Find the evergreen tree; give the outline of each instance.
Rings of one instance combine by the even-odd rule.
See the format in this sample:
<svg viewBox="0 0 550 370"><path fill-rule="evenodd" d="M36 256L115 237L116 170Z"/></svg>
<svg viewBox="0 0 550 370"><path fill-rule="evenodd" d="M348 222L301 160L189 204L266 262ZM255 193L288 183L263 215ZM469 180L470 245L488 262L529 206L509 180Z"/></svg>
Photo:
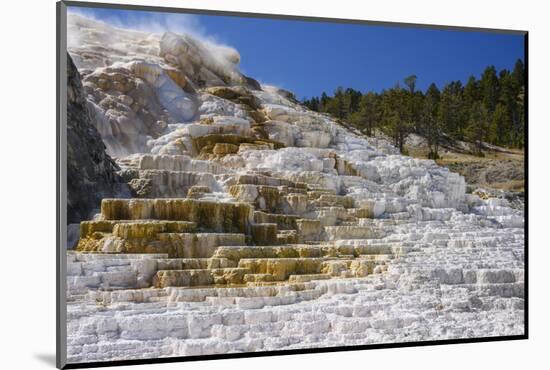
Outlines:
<svg viewBox="0 0 550 370"><path fill-rule="evenodd" d="M477 80L476 80L474 76L470 76L464 88L463 95L465 105L470 106L472 106L474 102L480 100L480 93L479 84Z"/></svg>
<svg viewBox="0 0 550 370"><path fill-rule="evenodd" d="M498 103L492 118L489 136L490 143L497 145L501 145L505 142L508 141L507 138L511 124L509 115L504 104Z"/></svg>
<svg viewBox="0 0 550 370"><path fill-rule="evenodd" d="M524 86L521 87L516 98L517 110L517 116L512 117L513 127L514 127L512 137L512 146L519 148L523 148L525 144L524 137L525 139L525 118L524 95Z"/></svg>
<svg viewBox="0 0 550 370"><path fill-rule="evenodd" d="M383 93L382 106L382 118L383 126L387 134L394 139L394 143L399 149L402 154L404 151L404 142L410 130L410 121L406 103L407 92L404 90L397 84L394 88Z"/></svg>
<svg viewBox="0 0 550 370"><path fill-rule="evenodd" d="M437 156L439 144L443 135L458 140L468 140L476 143L476 152L481 153L483 140L501 146L522 148L524 144L525 120L524 94L525 88L525 68L522 61L518 59L512 72L505 69L497 73L494 66L487 66L479 80L471 75L464 87L460 81L452 81L444 85L440 92L434 84L430 85L425 94L417 89L417 75L410 75L403 79L404 89L397 83L395 87L378 93L372 92L363 93L355 89L338 87L330 97L324 92L318 97L303 100L303 104L310 109L331 114L340 120L348 122L369 136L374 134L375 127L380 129L392 138L402 152L404 141L409 133L413 132L426 136L431 157Z"/></svg>
<svg viewBox="0 0 550 370"><path fill-rule="evenodd" d="M495 109L498 101L499 91L498 80L495 67L494 66L490 66L485 69L482 75L480 82L480 86L481 90L483 103L489 114L491 114Z"/></svg>
<svg viewBox="0 0 550 370"><path fill-rule="evenodd" d="M432 83L427 90L424 100L422 115L422 132L425 136L427 140L429 149L428 158L435 159L440 158L438 153L441 131L441 126L438 115L440 96L440 92L436 85Z"/></svg>
<svg viewBox="0 0 550 370"><path fill-rule="evenodd" d="M326 107L326 111L336 117L343 120L346 116L348 111L348 107L346 107L345 96L344 90L342 87L338 87L335 92L333 98L329 100Z"/></svg>
<svg viewBox="0 0 550 370"><path fill-rule="evenodd" d="M470 112L470 115L466 132L467 138L473 143L475 143L475 154L483 156L483 141L487 134L488 122L488 111L484 104L478 101L474 103Z"/></svg>
<svg viewBox="0 0 550 370"><path fill-rule="evenodd" d="M416 85L417 77L416 75L409 75L411 76L407 76L404 80L405 85L407 86L411 95L414 94Z"/></svg>
<svg viewBox="0 0 550 370"><path fill-rule="evenodd" d="M499 117L494 117L493 121L496 134L491 142L497 145L510 145L513 140L513 136L514 127L513 120L518 114L517 93L512 75L506 70L502 70L500 73L500 77L499 81L500 91L499 102L495 111L495 115L497 114L497 110L500 109L498 113Z"/></svg>
<svg viewBox="0 0 550 370"><path fill-rule="evenodd" d="M361 99L362 93L359 91L349 88L344 91L346 92L345 93L346 99L345 99L348 115L350 115L358 111L359 109L359 104Z"/></svg>
<svg viewBox="0 0 550 370"><path fill-rule="evenodd" d="M329 99L328 95L324 92L322 92L320 100L319 109L320 112L326 112L326 109Z"/></svg>
<svg viewBox="0 0 550 370"><path fill-rule="evenodd" d="M515 64L514 69L512 73L512 79L515 86L516 91L518 92L525 83L525 73L523 61L520 59L518 59Z"/></svg>
<svg viewBox="0 0 550 370"><path fill-rule="evenodd" d="M351 119L352 123L357 127L366 133L367 136L373 136L375 128L381 116L380 108L380 104L378 95L372 92L369 92L361 97L358 111L351 115Z"/></svg>
<svg viewBox="0 0 550 370"><path fill-rule="evenodd" d="M511 145L515 147L523 147L524 143L525 117L524 103L525 79L525 71L523 62L519 58L515 64L511 77L513 83L515 96L515 103L516 109L512 114L512 141Z"/></svg>
<svg viewBox="0 0 550 370"><path fill-rule="evenodd" d="M462 84L458 81L456 81L445 85L441 93L440 102L438 109L438 119L442 126L442 130L451 137L455 139L462 140L464 137L464 131L466 126L467 116L463 106L463 97Z"/></svg>

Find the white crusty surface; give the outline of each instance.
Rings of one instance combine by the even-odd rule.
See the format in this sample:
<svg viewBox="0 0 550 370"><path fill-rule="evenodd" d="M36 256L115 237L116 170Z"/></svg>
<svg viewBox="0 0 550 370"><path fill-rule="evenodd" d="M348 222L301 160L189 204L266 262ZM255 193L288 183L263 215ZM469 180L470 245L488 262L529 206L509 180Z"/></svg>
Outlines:
<svg viewBox="0 0 550 370"><path fill-rule="evenodd" d="M236 200L230 189L239 175L265 176L309 185L309 189L323 189L352 202L344 207L291 203L287 207L288 213L307 219L320 219L322 228L308 241L319 245L361 247L388 258L364 278L340 274L337 262L333 265L332 278L302 282L298 287L284 282L273 286L201 287L152 287L151 280L166 255L142 254L94 254L67 252L68 362L82 362L370 344L514 335L524 334L524 214L503 199L483 199L467 193L464 178L430 161L403 156L386 140L363 137L326 116L306 109L293 101L283 90L264 85L260 91L242 85L243 77L237 69L238 52L203 44L196 38L172 34L156 35L118 29L73 15L69 19L69 52L84 75L83 82L100 131L110 153L117 157L123 171L153 184L148 194L156 198L185 196L191 186L208 186L211 191L202 198L223 202ZM241 144L236 151L219 157L201 158L193 140L206 135L233 135L253 138L257 113L265 117L261 125L268 139L283 144L283 149ZM255 113L245 104L213 95L210 86L238 86L255 99ZM240 201L256 201L261 210L264 204L252 187L239 192ZM350 208L368 210L370 218L351 218Z"/></svg>

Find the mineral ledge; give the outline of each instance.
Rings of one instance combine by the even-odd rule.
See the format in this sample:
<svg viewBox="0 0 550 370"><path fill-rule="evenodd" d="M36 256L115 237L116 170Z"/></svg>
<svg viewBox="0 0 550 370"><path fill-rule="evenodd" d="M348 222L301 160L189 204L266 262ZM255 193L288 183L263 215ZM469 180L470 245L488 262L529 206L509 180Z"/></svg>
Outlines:
<svg viewBox="0 0 550 370"><path fill-rule="evenodd" d="M327 116L313 112L296 103L287 91L261 84L238 72L239 55L235 50L206 43L187 35L142 33L120 29L70 13L69 20L69 52L81 74L88 107L110 155L116 158L120 173L135 194L133 199L103 199L100 214L80 224L80 238L73 249L67 251L68 362L81 362L387 343L524 334L524 211L511 208L505 199L483 199L465 192L465 179L430 161L403 156L385 140L364 137Z"/></svg>

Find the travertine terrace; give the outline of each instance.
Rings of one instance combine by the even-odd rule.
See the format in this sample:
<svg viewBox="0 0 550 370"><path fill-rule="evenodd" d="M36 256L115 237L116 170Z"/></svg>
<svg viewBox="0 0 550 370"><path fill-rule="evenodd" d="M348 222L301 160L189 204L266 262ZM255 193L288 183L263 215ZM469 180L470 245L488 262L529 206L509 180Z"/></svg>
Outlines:
<svg viewBox="0 0 550 370"><path fill-rule="evenodd" d="M524 212L510 207L506 200L466 194L464 178L430 161L402 156L388 141L366 138L327 116L310 111L298 104L287 91L258 83L238 71L238 51L174 33L149 34L119 29L74 15L69 16L69 52L80 71L90 113L110 155L117 159L118 173L130 187L133 199L103 198L97 214L80 223L80 237L67 253L68 362L97 361L334 346L523 334L524 300Z"/></svg>

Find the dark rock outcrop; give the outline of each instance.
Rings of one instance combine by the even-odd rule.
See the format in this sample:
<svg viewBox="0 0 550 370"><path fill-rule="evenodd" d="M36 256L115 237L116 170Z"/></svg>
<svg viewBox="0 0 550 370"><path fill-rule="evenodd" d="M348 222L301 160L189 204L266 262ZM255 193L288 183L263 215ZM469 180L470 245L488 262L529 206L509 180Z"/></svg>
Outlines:
<svg viewBox="0 0 550 370"><path fill-rule="evenodd" d="M89 218L94 211L99 209L102 199L108 197L128 197L130 193L127 186L123 180L116 172L119 168L113 160L105 151L105 146L97 130L93 124L88 109L79 73L70 56L67 54L67 190L68 194L67 209L67 223L76 223Z"/></svg>

